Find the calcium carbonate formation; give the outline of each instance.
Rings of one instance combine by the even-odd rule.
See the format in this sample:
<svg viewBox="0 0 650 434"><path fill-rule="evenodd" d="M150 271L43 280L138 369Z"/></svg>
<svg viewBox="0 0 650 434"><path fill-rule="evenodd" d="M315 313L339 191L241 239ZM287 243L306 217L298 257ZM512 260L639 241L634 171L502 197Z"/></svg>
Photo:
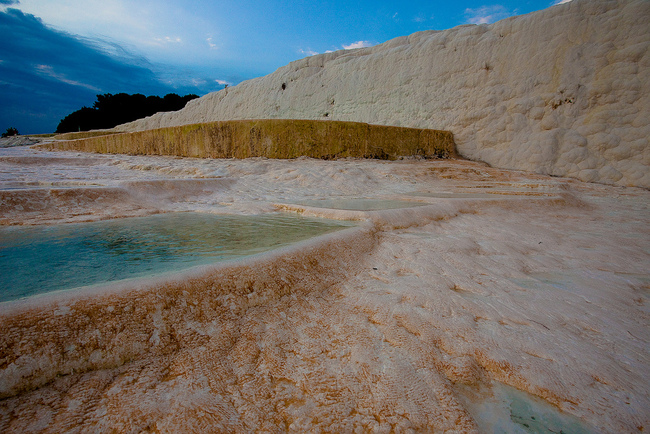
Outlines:
<svg viewBox="0 0 650 434"><path fill-rule="evenodd" d="M650 188L650 147L647 140L650 135L650 3L646 0L576 0L527 15L505 19L491 25L466 25L443 31L426 31L394 39L375 47L321 54L295 61L266 76L250 80L192 101L181 111L158 114L117 128L124 132L210 121L241 119L328 119L388 125L449 130L454 133L459 152L467 158L484 161L496 167L523 170L559 176L570 176L585 181Z"/></svg>

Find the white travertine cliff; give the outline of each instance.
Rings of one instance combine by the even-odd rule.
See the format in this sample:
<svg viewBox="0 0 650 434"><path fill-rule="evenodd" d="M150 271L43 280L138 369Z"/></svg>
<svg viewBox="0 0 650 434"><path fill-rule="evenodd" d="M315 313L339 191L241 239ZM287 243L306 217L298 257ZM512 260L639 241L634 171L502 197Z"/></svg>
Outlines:
<svg viewBox="0 0 650 434"><path fill-rule="evenodd" d="M293 62L270 74L192 101L182 111L159 114L116 128L130 131L219 120L285 118L306 119L329 119L411 127L445 129L454 132L459 152L467 158L485 161L493 166L577 178L581 180L650 188L650 2L646 0L575 0L569 3L526 15L503 20L491 25L467 25L443 31L427 31L391 40L375 47L317 55Z"/></svg>

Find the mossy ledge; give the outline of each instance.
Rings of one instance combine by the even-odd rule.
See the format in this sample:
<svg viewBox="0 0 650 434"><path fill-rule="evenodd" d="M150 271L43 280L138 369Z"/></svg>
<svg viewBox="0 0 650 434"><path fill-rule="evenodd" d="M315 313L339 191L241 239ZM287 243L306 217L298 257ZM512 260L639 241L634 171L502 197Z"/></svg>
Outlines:
<svg viewBox="0 0 650 434"><path fill-rule="evenodd" d="M390 159L406 156L420 156L426 158L449 158L457 156L452 133L446 131L374 125L357 122L273 119L269 120L244 120L212 122L171 127L127 133L106 135L66 141L57 141L41 145L46 149L137 155L167 155L206 158L237 158L260 157L289 159L303 156L324 159L344 158L348 157Z"/></svg>

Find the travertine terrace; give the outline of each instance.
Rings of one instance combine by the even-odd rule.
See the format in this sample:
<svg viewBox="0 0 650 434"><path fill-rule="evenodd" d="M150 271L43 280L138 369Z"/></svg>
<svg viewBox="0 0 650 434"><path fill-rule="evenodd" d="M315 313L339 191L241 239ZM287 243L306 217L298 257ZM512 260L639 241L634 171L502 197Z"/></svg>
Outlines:
<svg viewBox="0 0 650 434"><path fill-rule="evenodd" d="M489 401L495 380L541 398L600 432L637 432L648 426L650 380L648 294L650 194L646 190L584 183L576 180L494 169L479 163L454 160L277 160L267 159L221 160L168 157L132 157L10 148L0 154L0 221L4 224L48 224L183 211L246 213L292 212L358 221L360 226L242 262L200 269L170 277L62 293L0 304L0 430L4 432L180 432L232 431L311 432L455 432L494 431L474 409ZM315 199L352 199L360 197L415 200L421 207L379 211L349 211L314 207Z"/></svg>
<svg viewBox="0 0 650 434"><path fill-rule="evenodd" d="M179 112L162 113L118 128L129 131L231 119L329 119L452 131L461 155L495 166L627 186L650 187L650 172L647 168L650 157L650 32L648 28L650 2L643 0L575 0L543 11L504 20L491 25L463 26L448 30L423 32L395 39L375 47L317 55L294 62L267 76L251 80L193 101Z"/></svg>
<svg viewBox="0 0 650 434"><path fill-rule="evenodd" d="M452 133L445 131L374 125L354 122L268 119L255 120L221 121L155 129L129 133L105 134L100 136L79 138L86 133L70 133L62 136L70 139L52 142L42 146L50 149L75 150L88 152L121 153L133 155L169 155L206 158L239 158L260 157L285 159L303 157L333 159L354 157L362 158L394 159L406 156L416 156L424 158L447 158L457 156Z"/></svg>
<svg viewBox="0 0 650 434"><path fill-rule="evenodd" d="M0 432L346 432L516 432L539 420L521 418L500 391L509 386L528 395L521 405L548 405L589 432L646 432L650 426L650 192L649 1L574 0L570 3L493 24L414 34L371 48L324 54L297 61L268 75L192 101L180 112L164 113L116 128L122 132L236 119L341 120L452 131L461 155L482 161L407 158L395 161L359 159L203 159L172 156L113 155L19 147L0 149L0 226L61 224L182 211L231 214L293 213L358 222L357 226L244 260L195 268L175 274L53 293L0 304ZM346 209L335 204L362 200L415 202L417 207L372 210Z"/></svg>

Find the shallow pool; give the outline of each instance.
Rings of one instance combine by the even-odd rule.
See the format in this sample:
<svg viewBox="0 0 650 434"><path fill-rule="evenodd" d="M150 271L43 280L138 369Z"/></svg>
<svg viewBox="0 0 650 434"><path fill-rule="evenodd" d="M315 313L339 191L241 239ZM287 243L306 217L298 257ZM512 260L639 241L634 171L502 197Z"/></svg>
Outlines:
<svg viewBox="0 0 650 434"><path fill-rule="evenodd" d="M541 434L554 433L589 434L597 431L579 419L567 413L561 411L556 407L539 398L498 382L494 382L488 390L476 391L465 390L460 396L479 427L479 432L502 433Z"/></svg>
<svg viewBox="0 0 650 434"><path fill-rule="evenodd" d="M278 214L255 216L230 216L195 213L172 213L140 218L127 218L98 222L35 227L0 227L0 302L47 292L185 269L190 267L259 253L353 225L346 222Z"/></svg>

